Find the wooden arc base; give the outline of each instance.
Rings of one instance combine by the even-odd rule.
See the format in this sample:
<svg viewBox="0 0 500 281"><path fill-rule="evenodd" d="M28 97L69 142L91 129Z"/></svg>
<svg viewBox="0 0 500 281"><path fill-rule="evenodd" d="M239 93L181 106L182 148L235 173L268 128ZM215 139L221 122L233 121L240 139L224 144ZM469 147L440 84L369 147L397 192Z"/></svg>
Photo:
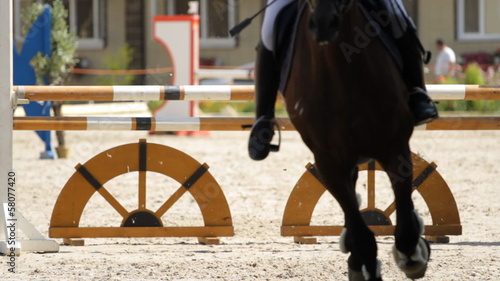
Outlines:
<svg viewBox="0 0 500 281"><path fill-rule="evenodd" d="M448 235L462 235L462 229L458 209L452 193L447 184L436 169L436 164L427 162L416 154L412 154L414 169L414 188L423 198L430 212L433 224L425 226L425 235L431 242L446 243L450 241ZM284 213L281 230L282 236L293 236L296 243L317 243L315 236L337 236L341 234L344 226L314 226L310 224L314 209L326 189L318 179L318 175L314 165L308 163L307 170L299 180L290 195ZM389 216L396 211L395 202L384 208L375 207L375 171L383 171L378 163L371 162L360 166L360 171L366 170L368 178L367 187L368 207L360 211L364 214L371 214L364 217L374 233L379 236L393 235L394 227L390 221ZM380 223L370 223L370 218L375 215L385 219L383 225L374 225Z"/></svg>
<svg viewBox="0 0 500 281"><path fill-rule="evenodd" d="M120 146L105 151L95 156L83 165L77 165L75 172L63 188L57 199L52 214L49 231L49 236L55 238L64 238L64 242L73 245L84 245L82 238L117 237L198 237L201 243L212 244L219 244L219 236L233 236L234 232L230 210L223 192L217 182L208 171L208 165L199 163L185 153L163 145L147 143L144 139L139 142ZM80 227L79 223L84 209L88 201L95 193L99 193L122 218L121 226L101 227ZM186 192L191 195L200 208L204 222L204 226L174 227L164 226L161 218ZM116 177L131 172L138 172L138 207L134 210L126 210L120 202L106 190L105 185L108 181ZM147 187L146 172L155 172L171 178L179 182L180 186L156 211L148 209L146 199L146 191Z"/></svg>

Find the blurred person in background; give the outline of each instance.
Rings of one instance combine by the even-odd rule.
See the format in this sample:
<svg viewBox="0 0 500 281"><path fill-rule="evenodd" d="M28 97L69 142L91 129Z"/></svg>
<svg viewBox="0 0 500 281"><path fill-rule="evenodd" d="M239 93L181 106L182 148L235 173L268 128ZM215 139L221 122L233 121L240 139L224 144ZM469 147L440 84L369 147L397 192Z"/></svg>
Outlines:
<svg viewBox="0 0 500 281"><path fill-rule="evenodd" d="M439 52L436 59L435 68L436 83L440 83L446 80L448 76L454 76L455 72L456 61L456 57L455 53L451 48L446 45L442 39L436 39L436 48Z"/></svg>

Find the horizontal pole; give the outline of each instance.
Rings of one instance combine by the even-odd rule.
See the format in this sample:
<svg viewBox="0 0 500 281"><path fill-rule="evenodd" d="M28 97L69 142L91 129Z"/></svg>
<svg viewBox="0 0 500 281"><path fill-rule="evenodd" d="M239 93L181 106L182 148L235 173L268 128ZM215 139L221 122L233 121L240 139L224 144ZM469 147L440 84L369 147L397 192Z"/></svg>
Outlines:
<svg viewBox="0 0 500 281"><path fill-rule="evenodd" d="M254 96L254 86L248 86L211 85L205 86L192 86L189 85L185 86L14 86L14 91L17 95L18 99L27 99L30 101L146 101L179 100L193 100L240 101L253 100Z"/></svg>
<svg viewBox="0 0 500 281"><path fill-rule="evenodd" d="M27 99L31 101L141 101L164 100L194 100L241 101L254 100L254 86L205 85L189 85L187 86L14 86L14 91L17 95L19 99ZM500 86L464 85L427 85L430 96L435 100L500 100Z"/></svg>
<svg viewBox="0 0 500 281"><path fill-rule="evenodd" d="M156 118L126 117L14 117L14 130L51 130L68 131L73 130L80 131L84 130L93 131L237 131L248 130L255 120L252 118L230 117L160 117ZM500 130L500 117L449 117L445 118L441 118L426 125L420 126L415 129L420 130ZM296 130L288 118L278 118L279 127L284 131Z"/></svg>
<svg viewBox="0 0 500 281"><path fill-rule="evenodd" d="M426 85L427 89L432 99L437 100L500 100L500 85L443 85L440 84L436 85Z"/></svg>
<svg viewBox="0 0 500 281"><path fill-rule="evenodd" d="M151 118L129 117L15 117L14 126L14 130L53 130L68 131L72 130L77 131L87 130L92 131L201 131L239 131L248 129L254 123L254 118L214 117L199 118L197 117L165 117ZM295 130L288 118L280 118L278 121L282 130Z"/></svg>
<svg viewBox="0 0 500 281"><path fill-rule="evenodd" d="M500 130L500 117L451 117L449 118L441 118L437 120L432 122L416 128L418 130L432 130L430 131L439 130Z"/></svg>
<svg viewBox="0 0 500 281"><path fill-rule="evenodd" d="M99 69L72 68L71 73L76 74L102 75L140 75L155 74L173 72L173 67L165 67L163 68L140 69L117 70Z"/></svg>

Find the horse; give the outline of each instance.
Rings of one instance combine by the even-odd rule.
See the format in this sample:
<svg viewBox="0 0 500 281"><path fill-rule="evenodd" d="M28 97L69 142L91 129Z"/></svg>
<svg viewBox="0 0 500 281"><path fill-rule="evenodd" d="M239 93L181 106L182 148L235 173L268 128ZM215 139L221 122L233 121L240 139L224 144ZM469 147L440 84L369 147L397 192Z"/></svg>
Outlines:
<svg viewBox="0 0 500 281"><path fill-rule="evenodd" d="M372 159L378 161L389 176L395 196L397 218L395 227L393 252L396 263L409 279L418 279L425 275L430 254L429 243L423 238L424 226L411 198L412 189L413 169L409 142L414 126L407 102L406 89L400 70L378 36L374 36L378 26L365 18L357 0L303 0L300 5L308 6L299 14L289 75L283 94L289 116L304 142L313 153L321 181L338 202L344 212L345 226L339 242L342 252L350 254L348 260L349 280L354 281L362 280L381 281L380 262L377 258L377 246L373 233L365 223L360 212L355 186L358 175L358 165ZM363 38L369 40L361 40L360 32L366 32Z"/></svg>

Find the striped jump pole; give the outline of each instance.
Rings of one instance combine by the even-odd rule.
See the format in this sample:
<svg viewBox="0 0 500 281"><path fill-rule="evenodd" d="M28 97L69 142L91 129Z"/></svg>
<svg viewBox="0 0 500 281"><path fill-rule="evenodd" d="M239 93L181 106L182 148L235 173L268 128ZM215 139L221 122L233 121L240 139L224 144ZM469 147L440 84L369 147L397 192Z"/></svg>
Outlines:
<svg viewBox="0 0 500 281"><path fill-rule="evenodd" d="M432 99L437 100L500 100L500 85L426 85L427 89Z"/></svg>
<svg viewBox="0 0 500 281"><path fill-rule="evenodd" d="M147 101L170 100L184 100L197 101L206 100L229 101L231 100L236 101L253 100L254 96L254 86L232 86L224 85L194 86L188 85L186 86L14 86L14 90L19 100L40 101Z"/></svg>
<svg viewBox="0 0 500 281"><path fill-rule="evenodd" d="M254 99L254 86L204 85L189 85L185 86L14 86L13 90L17 95L19 102L26 101L142 101L165 100L182 100L201 101L205 100L222 101L245 101ZM436 100L500 100L500 86L462 85L428 85L427 87L432 98Z"/></svg>
<svg viewBox="0 0 500 281"><path fill-rule="evenodd" d="M155 118L129 117L29 117L15 117L14 124L14 130L55 130L68 131L72 130L77 131L174 131L240 131L248 129L254 122L254 118L216 117L157 117ZM288 131L295 130L289 119L285 118L279 118L278 123L281 129Z"/></svg>
<svg viewBox="0 0 500 281"><path fill-rule="evenodd" d="M14 117L14 130L53 130L70 131L70 130L81 131L171 131L238 131L247 130L254 121L254 118L226 117L171 117L153 118L131 117ZM417 127L417 130L500 130L500 117L446 117L437 120L425 125ZM296 130L288 118L277 118L278 124L281 130L287 131Z"/></svg>

